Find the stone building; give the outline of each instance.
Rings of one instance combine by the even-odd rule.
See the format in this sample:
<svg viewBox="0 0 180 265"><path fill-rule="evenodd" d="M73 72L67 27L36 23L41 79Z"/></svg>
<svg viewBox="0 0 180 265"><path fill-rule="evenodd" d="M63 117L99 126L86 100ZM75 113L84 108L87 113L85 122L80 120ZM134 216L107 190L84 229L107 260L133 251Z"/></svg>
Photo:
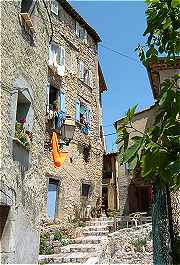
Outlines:
<svg viewBox="0 0 180 265"><path fill-rule="evenodd" d="M126 215L130 213L137 212L149 212L151 205L151 198L152 188L150 184L145 184L141 175L137 172L133 175L130 174L128 167L128 165L122 166L119 165L118 172L119 202L119 206L120 214ZM144 131L152 125L155 112L155 107L153 106L140 112L136 113L132 121L132 124L135 129L143 133ZM115 128L118 129L121 125L123 121L123 118L115 122ZM130 138L136 135L141 134L136 132L130 132Z"/></svg>
<svg viewBox="0 0 180 265"><path fill-rule="evenodd" d="M148 68L147 69L150 82L153 94L155 100L157 100L160 95L161 87L162 86L160 86L163 81L167 79L170 79L175 76L173 75L180 74L180 57L176 57L176 61L174 65L170 65L166 63L165 58L159 58L157 63L150 64ZM180 190L179 188L176 192L172 192L171 195L172 212L173 216L174 228L179 235L180 233ZM180 82L178 79L178 86L180 89Z"/></svg>
<svg viewBox="0 0 180 265"><path fill-rule="evenodd" d="M49 25L43 21L49 19L43 1L15 1L1 1L1 84L1 168L0 191L0 219L1 227L0 231L1 263L33 263L37 262L39 239L39 194L41 194L41 176L42 172L41 167L44 149L45 107L47 80L48 46Z"/></svg>
<svg viewBox="0 0 180 265"><path fill-rule="evenodd" d="M74 215L76 211L90 204L94 206L98 196L101 196L102 171L102 163L104 148L102 124L102 113L101 94L106 88L103 75L98 60L98 43L100 39L98 35L66 1L37 1L1 1L2 13L2 33L1 37L2 65L1 124L1 148L0 213L1 222L0 239L2 263L36 263L39 249L39 226L41 217L65 220ZM63 166L59 168L55 167L51 155L51 139L52 131L56 132L61 148L68 151L68 156ZM75 121L76 128L73 139L68 146L68 140L61 137L61 126L70 118Z"/></svg>
<svg viewBox="0 0 180 265"><path fill-rule="evenodd" d="M102 173L102 169L104 146L102 124L102 112L101 93L107 89L99 62L98 57L98 45L100 38L97 34L71 6L67 1L52 1L49 6L49 10L52 22L53 32L52 41L49 48L49 55L48 72L49 88L47 92L46 135L45 153L43 158L42 169L43 170L41 179L43 184L42 202L41 206L42 216L46 219L56 220L57 219L64 220L73 219L76 213L80 213L81 217L85 217L87 205L94 207L99 196L101 197ZM55 167L52 158L50 145L53 131L56 132L61 146L61 150L67 151L68 155L64 163L61 167ZM67 141L63 142L62 131L62 127L57 125L56 118L58 113L61 125L68 119L74 121L75 129L73 139L67 143Z"/></svg>
<svg viewBox="0 0 180 265"><path fill-rule="evenodd" d="M118 175L117 180L118 186L119 202L119 206L120 214L128 214L132 212L141 211L148 211L151 205L151 186L144 183L142 177L138 175L136 176L131 176L128 171L128 167L120 166L118 162ZM163 81L172 77L176 74L180 72L180 58L178 57L175 65L170 65L166 64L164 58L159 58L157 63L152 64L151 63L147 69L150 82L155 101L159 97L160 93L160 86ZM132 123L135 128L143 133L147 128L152 127L156 113L155 107L153 106L148 109L143 110L143 111L136 113ZM173 201L177 201L174 204L177 209L178 207L179 199L179 195L174 197L173 196ZM115 128L118 129L122 122L123 118L115 122ZM130 137L134 136L132 132ZM137 133L134 134L137 135Z"/></svg>

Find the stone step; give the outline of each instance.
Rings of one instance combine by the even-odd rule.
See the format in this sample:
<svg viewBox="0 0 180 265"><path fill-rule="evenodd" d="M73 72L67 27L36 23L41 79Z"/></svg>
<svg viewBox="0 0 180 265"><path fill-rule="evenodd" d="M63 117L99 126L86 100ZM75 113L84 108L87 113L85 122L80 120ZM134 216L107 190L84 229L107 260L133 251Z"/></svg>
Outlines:
<svg viewBox="0 0 180 265"><path fill-rule="evenodd" d="M74 243L79 244L99 244L106 239L107 239L107 236L87 236L85 237L81 237L74 239Z"/></svg>
<svg viewBox="0 0 180 265"><path fill-rule="evenodd" d="M108 222L106 221L87 221L86 224L88 226L103 226L108 225Z"/></svg>
<svg viewBox="0 0 180 265"><path fill-rule="evenodd" d="M84 228L84 230L89 231L108 231L108 226L106 225L102 225L104 226L88 226Z"/></svg>
<svg viewBox="0 0 180 265"><path fill-rule="evenodd" d="M54 263L82 263L86 262L91 255L94 255L88 252L75 252L73 253L67 254L62 257L58 257L54 259Z"/></svg>
<svg viewBox="0 0 180 265"><path fill-rule="evenodd" d="M89 252L87 253L91 252L94 252L98 250L98 244L83 244L79 243L81 244L73 244L69 245L69 248L71 253L74 252Z"/></svg>
<svg viewBox="0 0 180 265"><path fill-rule="evenodd" d="M107 236L109 232L108 230L102 231L96 230L98 231L83 231L83 235L86 236Z"/></svg>

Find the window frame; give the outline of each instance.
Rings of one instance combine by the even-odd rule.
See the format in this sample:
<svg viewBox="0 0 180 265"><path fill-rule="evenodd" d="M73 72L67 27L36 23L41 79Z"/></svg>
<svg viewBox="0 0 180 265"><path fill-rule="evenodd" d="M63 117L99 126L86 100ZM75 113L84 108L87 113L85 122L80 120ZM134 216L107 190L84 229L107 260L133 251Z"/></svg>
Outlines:
<svg viewBox="0 0 180 265"><path fill-rule="evenodd" d="M57 0L51 0L51 12L57 16L59 15L59 4ZM56 2L57 6L54 5Z"/></svg>

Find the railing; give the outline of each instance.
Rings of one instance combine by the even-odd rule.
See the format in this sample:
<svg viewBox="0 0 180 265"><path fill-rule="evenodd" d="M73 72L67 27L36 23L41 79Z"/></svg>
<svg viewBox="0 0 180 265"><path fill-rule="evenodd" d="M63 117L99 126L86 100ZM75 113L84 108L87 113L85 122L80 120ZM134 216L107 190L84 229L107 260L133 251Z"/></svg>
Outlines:
<svg viewBox="0 0 180 265"><path fill-rule="evenodd" d="M141 213L137 212L139 213L134 213L127 216L114 216L113 221L114 232L115 231L123 228L127 228L140 225L153 222L152 221L152 217L151 216L147 216L147 213Z"/></svg>

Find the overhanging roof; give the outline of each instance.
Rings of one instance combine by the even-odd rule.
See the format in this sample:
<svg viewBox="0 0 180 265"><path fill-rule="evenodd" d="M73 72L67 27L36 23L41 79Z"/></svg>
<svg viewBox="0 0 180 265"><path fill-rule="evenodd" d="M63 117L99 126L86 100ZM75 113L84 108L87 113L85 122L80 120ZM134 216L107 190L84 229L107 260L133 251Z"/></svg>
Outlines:
<svg viewBox="0 0 180 265"><path fill-rule="evenodd" d="M147 70L151 86L154 98L157 99L159 95L159 72L163 70L178 69L180 69L180 57L176 57L176 63L172 65L171 64L167 64L166 60L168 58L160 57L156 63L150 63L147 68Z"/></svg>
<svg viewBox="0 0 180 265"><path fill-rule="evenodd" d="M67 11L66 12L70 14L75 20L79 22L80 25L84 27L87 31L93 38L96 42L101 42L101 40L99 36L93 28L82 18L76 10L72 7L68 1L64 0L58 0L63 8Z"/></svg>

